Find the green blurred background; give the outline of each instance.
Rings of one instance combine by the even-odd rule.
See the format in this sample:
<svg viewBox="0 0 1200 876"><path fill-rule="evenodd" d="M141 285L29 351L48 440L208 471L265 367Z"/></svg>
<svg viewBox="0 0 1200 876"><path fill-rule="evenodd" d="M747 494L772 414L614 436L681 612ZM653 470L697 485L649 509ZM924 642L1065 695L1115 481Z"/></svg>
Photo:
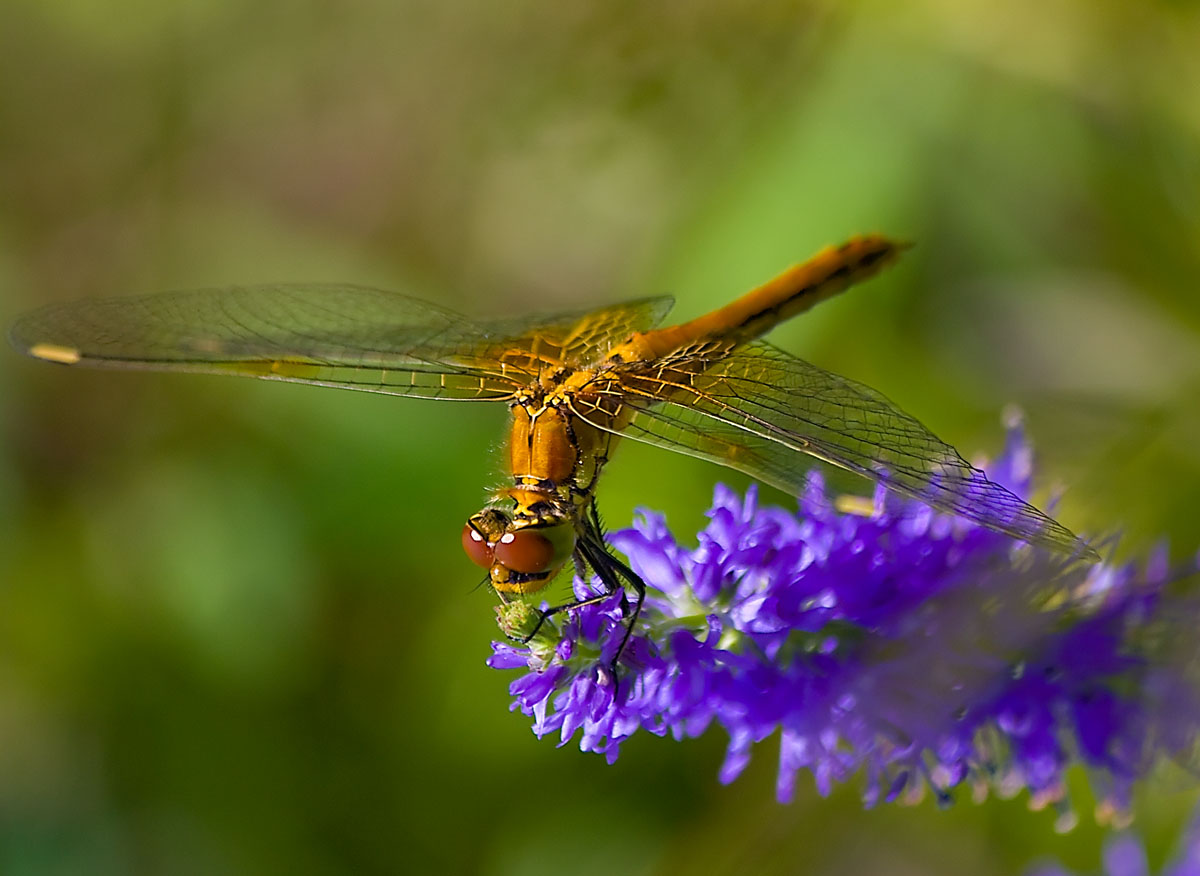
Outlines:
<svg viewBox="0 0 1200 876"><path fill-rule="evenodd" d="M329 0L5 0L0 6L0 324L40 302L232 283L341 280L407 291L479 316L579 307L648 294L675 293L679 317L695 316L848 234L878 229L919 243L893 271L775 333L781 346L880 389L968 454L999 449L1001 408L1019 403L1039 448L1045 489L1066 487L1060 518L1077 531L1124 532L1123 555L1138 555L1166 535L1180 557L1200 545L1200 12L1194 2L1096 0L857 2L333 2ZM717 785L721 733L683 744L647 737L630 741L617 765L531 737L527 720L507 712L506 677L486 669L493 603L457 545L462 522L497 480L505 410L216 378L88 372L48 366L0 349L0 872L7 874L670 873L1015 874L1041 856L1095 873L1103 832L1092 823L1086 784L1075 781L1082 826L1059 837L1052 812L1028 812L1025 799L862 811L853 786L821 800L806 778L793 806L775 804L772 743L732 788ZM607 474L601 504L612 525L626 525L638 504L664 509L681 536L696 531L716 480L745 481L697 461L626 444ZM1177 775L1146 785L1138 820L1158 863L1196 795Z"/></svg>

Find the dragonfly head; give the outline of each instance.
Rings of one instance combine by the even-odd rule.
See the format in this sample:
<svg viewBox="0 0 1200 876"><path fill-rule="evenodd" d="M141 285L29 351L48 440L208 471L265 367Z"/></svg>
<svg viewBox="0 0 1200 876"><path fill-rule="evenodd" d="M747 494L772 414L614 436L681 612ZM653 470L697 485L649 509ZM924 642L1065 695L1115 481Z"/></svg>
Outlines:
<svg viewBox="0 0 1200 876"><path fill-rule="evenodd" d="M473 562L488 570L492 586L499 592L520 594L536 592L546 586L571 556L575 547L575 529L570 519L554 516L533 517L513 516L497 508L487 508L471 517L463 527L462 542L464 550Z"/></svg>

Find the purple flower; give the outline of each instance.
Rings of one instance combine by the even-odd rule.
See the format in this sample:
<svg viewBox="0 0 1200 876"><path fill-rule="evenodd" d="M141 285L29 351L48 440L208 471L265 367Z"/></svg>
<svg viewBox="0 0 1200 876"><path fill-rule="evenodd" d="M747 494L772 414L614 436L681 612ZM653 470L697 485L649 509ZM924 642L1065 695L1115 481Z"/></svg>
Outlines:
<svg viewBox="0 0 1200 876"><path fill-rule="evenodd" d="M552 734L615 761L623 742L640 729L678 739L698 736L716 722L730 737L719 779L732 782L748 763L753 746L778 731L782 742L776 796L790 801L798 771L809 771L822 795L859 773L865 782L864 802L917 800L928 790L944 801L965 784L978 800L991 789L1007 797L1027 788L1031 807L1056 806L1064 829L1075 822L1065 797L1065 770L1082 762L1097 785L1100 818L1118 818L1128 809L1133 782L1160 758L1189 755L1200 726L1200 689L1194 676L1198 600L1172 586L1196 567L1171 571L1162 550L1144 564L1087 563L1027 545L877 489L873 501L829 497L819 474L812 475L796 513L759 505L754 487L742 497L719 485L695 550L680 546L659 514L643 510L632 528L610 536L649 587L639 624L624 653L616 687L605 667L621 638L627 604L622 594L558 617L528 646L494 643L493 668L529 670L511 685L513 707L532 717L537 736ZM1032 480L1032 452L1014 418L1003 455L987 468L989 477L1025 499ZM590 582L575 581L580 599L594 593Z"/></svg>
<svg viewBox="0 0 1200 876"><path fill-rule="evenodd" d="M1150 871L1144 846L1137 836L1124 832L1109 838L1104 844L1103 855L1103 876L1149 876ZM1173 858L1161 872L1161 876L1200 876L1200 810L1196 811L1186 829ZM1056 865L1047 865L1030 870L1029 876L1071 876L1070 872Z"/></svg>

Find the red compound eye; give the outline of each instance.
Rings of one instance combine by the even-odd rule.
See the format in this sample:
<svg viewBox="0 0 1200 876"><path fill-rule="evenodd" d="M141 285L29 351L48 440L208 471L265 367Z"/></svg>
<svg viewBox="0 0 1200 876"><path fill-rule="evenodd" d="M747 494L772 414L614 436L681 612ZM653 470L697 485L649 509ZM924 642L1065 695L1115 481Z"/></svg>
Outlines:
<svg viewBox="0 0 1200 876"><path fill-rule="evenodd" d="M474 563L486 569L490 568L494 561L494 549L486 541L481 534L468 523L464 525L462 532L462 543L464 551Z"/></svg>
<svg viewBox="0 0 1200 876"><path fill-rule="evenodd" d="M545 530L533 529L524 529L503 535L494 547L495 559L506 568L519 573L532 574L547 572L562 562L560 548L553 536L557 534L557 527L550 527Z"/></svg>

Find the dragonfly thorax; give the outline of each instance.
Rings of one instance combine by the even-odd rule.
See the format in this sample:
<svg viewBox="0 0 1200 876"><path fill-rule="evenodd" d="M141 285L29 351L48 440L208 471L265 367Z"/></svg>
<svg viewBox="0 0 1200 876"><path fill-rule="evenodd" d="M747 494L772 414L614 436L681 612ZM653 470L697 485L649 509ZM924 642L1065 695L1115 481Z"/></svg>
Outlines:
<svg viewBox="0 0 1200 876"><path fill-rule="evenodd" d="M575 552L579 519L592 498L599 473L606 461L617 437L573 414L570 387L538 385L517 395L511 404L512 420L508 450L513 486L500 490L489 507L470 518L463 531L463 548L472 560L489 571L491 585L500 593L531 593L545 587Z"/></svg>
<svg viewBox="0 0 1200 876"><path fill-rule="evenodd" d="M547 394L531 395L520 399L512 405L512 424L509 441L509 467L516 486L543 490L554 493L568 505L581 505L590 499L600 470L606 462L616 439L612 433L597 428L573 413L570 398L560 391Z"/></svg>

